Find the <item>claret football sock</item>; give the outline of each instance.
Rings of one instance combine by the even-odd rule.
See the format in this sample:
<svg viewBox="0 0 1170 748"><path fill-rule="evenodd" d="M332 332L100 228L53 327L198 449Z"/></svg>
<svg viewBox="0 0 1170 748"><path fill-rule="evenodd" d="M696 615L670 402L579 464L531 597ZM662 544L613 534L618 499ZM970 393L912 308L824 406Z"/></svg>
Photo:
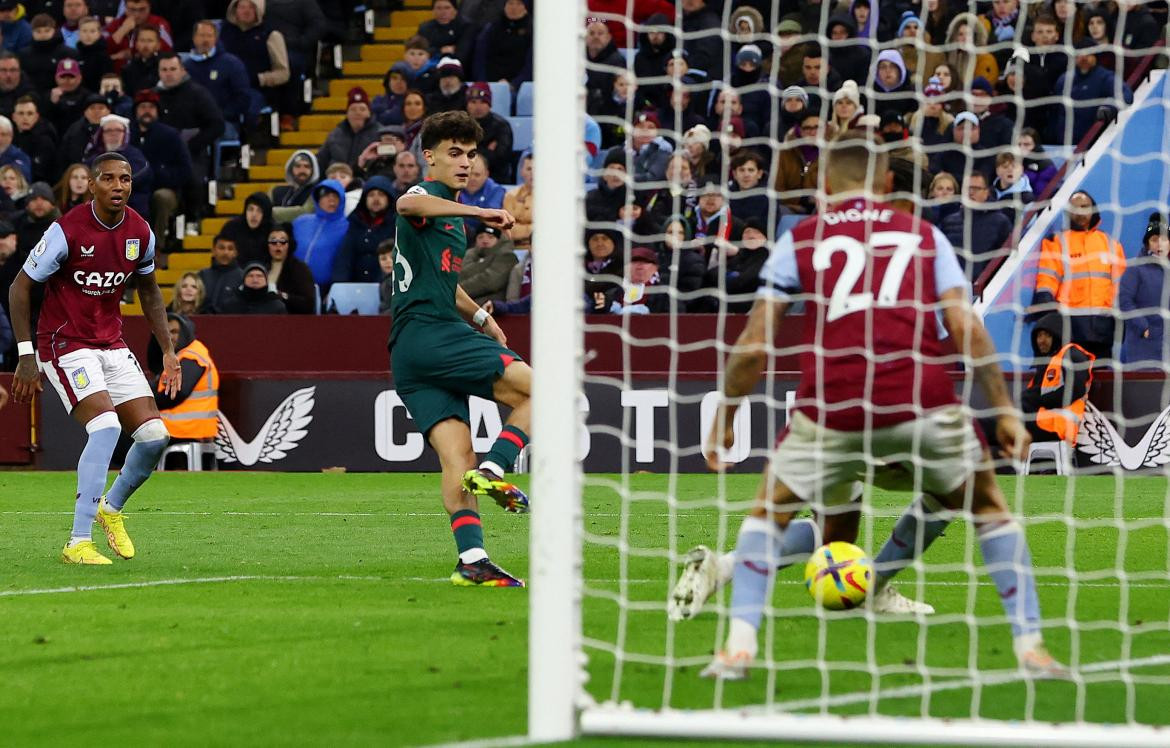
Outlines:
<svg viewBox="0 0 1170 748"><path fill-rule="evenodd" d="M479 467L490 471L501 478L514 464L520 452L529 443L529 437L525 432L515 426L509 424L504 426L489 452Z"/></svg>
<svg viewBox="0 0 1170 748"><path fill-rule="evenodd" d="M1037 633L1040 629L1040 613L1031 556L1022 527L1014 520L977 524L977 532L984 561L995 584L1015 637Z"/></svg>
<svg viewBox="0 0 1170 748"><path fill-rule="evenodd" d="M482 524L478 513L470 509L463 509L452 514L450 518L451 527L454 535L459 555L460 561L467 565L488 557L484 547Z"/></svg>
<svg viewBox="0 0 1170 748"><path fill-rule="evenodd" d="M937 538L941 536L951 521L952 514L932 497L924 495L910 505L895 525L890 537L874 558L874 569L879 584L883 584L908 565L912 559L923 554Z"/></svg>
<svg viewBox="0 0 1170 748"><path fill-rule="evenodd" d="M85 426L88 436L87 442L80 456L77 473L77 492L73 528L71 534L71 543L91 539L92 529L101 497L105 487L109 465L121 431L117 415L110 410L90 420Z"/></svg>
<svg viewBox="0 0 1170 748"><path fill-rule="evenodd" d="M127 454L123 467L106 497L107 504L116 511L121 511L127 500L151 475L169 441L169 435L163 422L158 419L152 419L144 423L132 434L133 444Z"/></svg>
<svg viewBox="0 0 1170 748"><path fill-rule="evenodd" d="M749 516L744 519L736 543L736 563L733 571L731 601L731 616L754 629L758 630L780 557L784 531L770 519Z"/></svg>

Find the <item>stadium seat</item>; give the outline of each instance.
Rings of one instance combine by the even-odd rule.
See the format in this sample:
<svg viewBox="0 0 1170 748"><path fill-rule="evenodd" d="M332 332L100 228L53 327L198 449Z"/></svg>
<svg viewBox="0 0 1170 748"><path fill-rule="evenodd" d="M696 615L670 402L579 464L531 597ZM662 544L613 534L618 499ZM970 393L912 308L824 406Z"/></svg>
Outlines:
<svg viewBox="0 0 1170 748"><path fill-rule="evenodd" d="M495 113L506 118L512 115L512 94L511 89L508 83L496 81L488 83L492 94L492 103L491 110Z"/></svg>
<svg viewBox="0 0 1170 748"><path fill-rule="evenodd" d="M516 116L533 116L534 86L532 82L526 80L518 89L516 101Z"/></svg>
<svg viewBox="0 0 1170 748"><path fill-rule="evenodd" d="M341 314L377 315L379 304L379 283L336 283L330 288L328 310Z"/></svg>
<svg viewBox="0 0 1170 748"><path fill-rule="evenodd" d="M192 472L203 471L204 457L208 458L209 470L217 471L216 448L214 442L207 439L207 441L185 441L171 444L167 446L160 458L157 467L157 471L164 471L168 455L176 454L183 456L186 461L186 469Z"/></svg>
<svg viewBox="0 0 1170 748"><path fill-rule="evenodd" d="M532 147L533 139L533 118L530 116L516 116L508 118L509 123L512 129L513 137L513 143L512 147L514 152L520 152L528 150Z"/></svg>
<svg viewBox="0 0 1170 748"><path fill-rule="evenodd" d="M1069 475L1072 464L1072 452L1069 446L1063 441L1046 441L1044 442L1035 442L1030 445L1029 452L1023 468L1023 475L1029 475L1033 459L1039 456L1052 460L1057 475L1062 476Z"/></svg>

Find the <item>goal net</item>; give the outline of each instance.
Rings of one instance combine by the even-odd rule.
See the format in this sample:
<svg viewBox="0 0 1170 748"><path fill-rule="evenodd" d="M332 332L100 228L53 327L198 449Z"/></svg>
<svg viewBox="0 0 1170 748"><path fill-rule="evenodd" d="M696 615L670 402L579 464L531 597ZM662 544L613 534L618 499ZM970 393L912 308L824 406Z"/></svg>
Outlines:
<svg viewBox="0 0 1170 748"><path fill-rule="evenodd" d="M559 1L536 14L535 232L550 247L533 258L534 422L529 737L554 740L584 734L915 744L1166 745L1170 738L1170 536L1170 404L1163 328L1170 302L1166 231L1170 170L1164 3L980 2L818 2L681 0L677 3ZM865 605L838 613L818 605L804 587L808 549L780 559L759 626L758 651L744 681L699 677L726 644L733 619L729 581L742 520L752 507L769 456L791 421L799 379L825 377L823 368L801 368L801 353L823 353L821 335L803 336L817 303L848 309L869 260L833 287L803 290L768 346L763 375L737 412L725 471L707 472L702 446L725 401L726 367L757 293L767 254L794 228L832 203L824 154L834 136L863 133L877 197L936 227L955 251L975 310L985 323L1013 400L1035 436L1025 461L995 458L996 480L1027 540L1040 610L1038 634L1067 672L1054 680L1035 677L1020 665L1000 572L1030 565L1020 552L1000 568L988 561L968 507L894 578L897 591L934 612L892 613ZM905 490L891 490L888 466L869 460L853 530L817 528L813 540L846 539L880 561L903 514L921 498L925 457L916 451L896 466ZM980 362L944 340L937 358L917 334L905 342L912 377L935 360L947 366L965 415L995 442L995 415L972 373ZM695 616L677 621L667 603L694 546L724 560L721 583ZM891 360L864 348L872 329L856 342L870 377ZM870 417L882 395L868 387L862 399ZM922 545L930 517L919 516L914 542ZM825 457L815 444L797 463Z"/></svg>

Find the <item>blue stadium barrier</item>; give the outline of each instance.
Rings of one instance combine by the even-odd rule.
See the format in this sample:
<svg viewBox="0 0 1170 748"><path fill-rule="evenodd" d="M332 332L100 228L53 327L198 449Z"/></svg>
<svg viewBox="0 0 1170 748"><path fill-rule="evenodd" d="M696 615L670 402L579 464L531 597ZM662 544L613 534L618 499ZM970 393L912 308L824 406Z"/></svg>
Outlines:
<svg viewBox="0 0 1170 748"><path fill-rule="evenodd" d="M512 94L511 89L508 83L496 81L488 83L492 94L492 103L491 110L495 113L505 118L511 116L512 100Z"/></svg>
<svg viewBox="0 0 1170 748"><path fill-rule="evenodd" d="M520 152L528 150L532 147L533 139L533 118L530 116L516 116L508 118L513 134L513 141L512 148L514 152Z"/></svg>
<svg viewBox="0 0 1170 748"><path fill-rule="evenodd" d="M520 85L517 93L516 104L516 116L533 116L534 90L534 84L530 81L526 81ZM519 147L515 150L521 150Z"/></svg>
<svg viewBox="0 0 1170 748"><path fill-rule="evenodd" d="M355 312L362 315L377 315L379 311L379 283L336 283L331 286L329 294L329 308L335 308L338 314L350 314Z"/></svg>

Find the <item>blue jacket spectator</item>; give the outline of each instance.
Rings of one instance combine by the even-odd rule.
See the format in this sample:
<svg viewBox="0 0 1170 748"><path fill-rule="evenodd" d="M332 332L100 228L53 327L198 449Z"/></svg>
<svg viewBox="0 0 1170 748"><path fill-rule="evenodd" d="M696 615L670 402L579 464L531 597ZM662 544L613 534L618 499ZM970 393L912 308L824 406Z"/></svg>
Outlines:
<svg viewBox="0 0 1170 748"><path fill-rule="evenodd" d="M193 51L185 57L185 67L192 79L202 84L212 95L222 108L226 120L237 125L247 125L255 121L263 105L263 97L249 85L249 75L243 62L234 54L216 48L218 32L212 22L200 22L193 33Z"/></svg>
<svg viewBox="0 0 1170 748"><path fill-rule="evenodd" d="M359 205L348 218L348 229L334 262L332 282L380 282L382 275L379 260L378 247L384 241L395 236L394 213L390 199L392 184L389 178L379 175L371 178L366 182Z"/></svg>
<svg viewBox="0 0 1170 748"><path fill-rule="evenodd" d="M19 168L26 180L32 181L32 158L12 143L15 135L13 123L6 117L0 115L0 166L11 164Z"/></svg>
<svg viewBox="0 0 1170 748"><path fill-rule="evenodd" d="M484 159L478 158L471 165L467 188L460 192L458 200L461 204L490 209L502 209L506 190L488 175L487 166ZM477 233L480 222L476 219L464 218L464 225L470 241Z"/></svg>
<svg viewBox="0 0 1170 748"><path fill-rule="evenodd" d="M1128 263L1120 282L1118 293L1118 305L1124 316L1125 333L1121 359L1129 368L1144 369L1161 369L1166 359L1163 312L1167 307L1167 257L1170 251L1166 222L1162 215L1155 213L1150 216L1139 257Z"/></svg>
<svg viewBox="0 0 1170 748"><path fill-rule="evenodd" d="M973 172L967 180L967 202L958 210L941 220L940 229L955 248L969 280L974 282L1004 246L1012 231L1012 222L1003 211L987 205L990 195L990 187L987 179L982 173Z"/></svg>
<svg viewBox="0 0 1170 748"><path fill-rule="evenodd" d="M1064 97L1066 86L1070 86L1068 94L1073 101L1072 110L1071 141L1067 141L1071 145L1078 144L1098 118L1098 109L1105 108L1115 114L1117 109L1115 105L1119 85L1121 95L1127 105L1133 102L1133 92L1123 80L1118 79L1114 73L1098 65L1096 56L1087 50L1096 44L1087 37L1076 43L1077 54L1070 84L1067 72L1058 78L1053 93ZM1066 131L1067 106L1062 105L1054 107L1048 142L1066 143Z"/></svg>
<svg viewBox="0 0 1170 748"><path fill-rule="evenodd" d="M313 213L297 217L292 224L293 232L297 245L296 256L310 267L315 281L324 293L332 280L334 261L348 230L348 225L344 213L345 190L338 180L325 179L313 189L312 196L315 204Z"/></svg>
<svg viewBox="0 0 1170 748"><path fill-rule="evenodd" d="M403 61L399 61L393 64L383 78L384 94L376 96L371 103L371 110L376 120L383 125L399 125L403 124L402 104L413 72L407 63Z"/></svg>
<svg viewBox="0 0 1170 748"><path fill-rule="evenodd" d="M0 10L0 33L3 49L18 53L29 47L33 40L31 25L25 18L16 18L19 3L5 2L0 5L6 9Z"/></svg>
<svg viewBox="0 0 1170 748"><path fill-rule="evenodd" d="M180 192L192 178L192 165L190 155L177 129L158 121L158 94L154 90L140 91L135 98L136 125L131 128L131 143L141 151L153 168L154 189L165 188Z"/></svg>

